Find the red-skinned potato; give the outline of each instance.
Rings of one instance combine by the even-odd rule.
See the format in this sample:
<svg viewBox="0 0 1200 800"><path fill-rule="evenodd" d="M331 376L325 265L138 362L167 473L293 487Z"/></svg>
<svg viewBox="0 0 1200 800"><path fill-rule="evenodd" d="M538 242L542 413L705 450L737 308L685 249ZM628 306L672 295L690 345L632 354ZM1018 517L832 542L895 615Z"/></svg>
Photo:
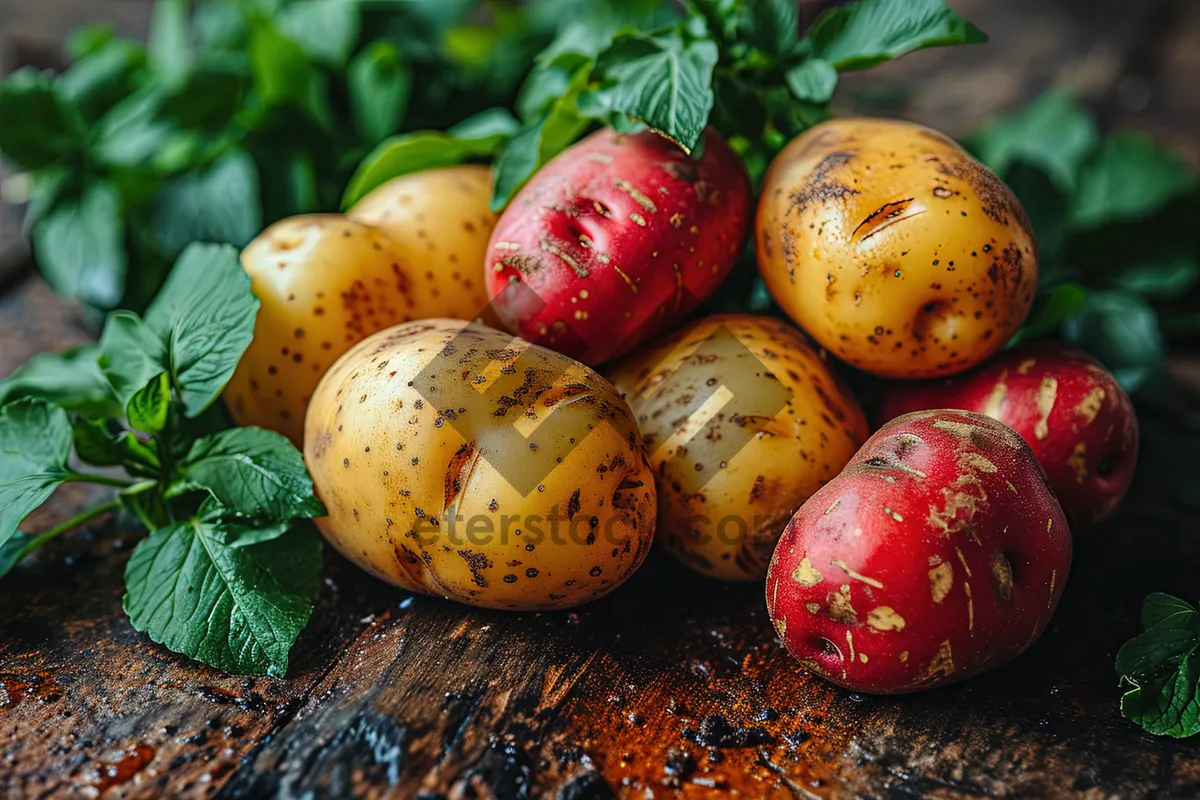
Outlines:
<svg viewBox="0 0 1200 800"><path fill-rule="evenodd" d="M670 329L716 289L735 264L748 234L751 189L743 164L714 130L705 130L703 157L694 160L665 138L649 131L629 135L605 129L572 146L543 167L514 199L498 221L486 257L488 289L505 324L525 338L594 366L627 352L659 331Z"/></svg>
<svg viewBox="0 0 1200 800"><path fill-rule="evenodd" d="M1075 532L1109 516L1120 503L1132 479L1138 451L1138 423L1132 403L1112 375L1088 354L1057 342L1039 342L1014 349L968 373L939 381L892 384L885 392L880 417L886 420L914 411L935 408L957 408L986 414L1015 429L1033 449Z"/></svg>
<svg viewBox="0 0 1200 800"><path fill-rule="evenodd" d="M1066 519L1028 445L1014 431L985 415L946 409L909 414L891 421L870 438L843 473L816 493L793 517L776 548L767 579L766 596L770 616L787 649L808 669L846 688L873 693L907 693L962 680L1007 663L1026 649L1044 630L1063 591L1071 561L1071 538Z"/></svg>
<svg viewBox="0 0 1200 800"><path fill-rule="evenodd" d="M766 287L788 315L836 357L858 368L884 377L929 378L957 373L980 363L1003 346L1027 316L1037 282L1037 250L1028 218L1011 190L945 135L909 122L874 119L838 119L818 125L796 138L774 159L765 177L756 220L756 254Z"/></svg>

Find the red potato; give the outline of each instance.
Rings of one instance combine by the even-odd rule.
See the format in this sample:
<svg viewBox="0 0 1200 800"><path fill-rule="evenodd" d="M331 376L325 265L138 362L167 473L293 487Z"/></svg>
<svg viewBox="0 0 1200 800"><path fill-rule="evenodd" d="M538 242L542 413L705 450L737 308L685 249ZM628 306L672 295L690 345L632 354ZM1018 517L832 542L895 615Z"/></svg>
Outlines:
<svg viewBox="0 0 1200 800"><path fill-rule="evenodd" d="M605 128L553 158L521 191L501 217L490 241L486 258L488 289L505 324L524 338L594 366L624 354L659 331L671 328L717 288L735 264L748 234L751 196L744 165L713 129L704 132L705 152L699 160L691 158L670 141L650 131L626 136Z"/></svg>
<svg viewBox="0 0 1200 800"><path fill-rule="evenodd" d="M1066 519L1028 445L1012 430L987 416L958 410L939 410L899 416L872 436L840 475L813 495L790 521L773 555L766 587L768 612L787 649L809 670L847 688L872 693L906 693L958 681L1005 664L1025 650L1044 630L1063 591L1071 561L1071 538Z"/></svg>
<svg viewBox="0 0 1200 800"><path fill-rule="evenodd" d="M1132 403L1112 375L1088 354L1054 341L1029 344L1006 353L971 372L940 381L892 384L885 393L881 416L884 421L914 411L932 408L957 408L987 414L1016 430L1032 448L1076 533L1110 515L1123 499L1133 477L1138 448L1138 423Z"/></svg>

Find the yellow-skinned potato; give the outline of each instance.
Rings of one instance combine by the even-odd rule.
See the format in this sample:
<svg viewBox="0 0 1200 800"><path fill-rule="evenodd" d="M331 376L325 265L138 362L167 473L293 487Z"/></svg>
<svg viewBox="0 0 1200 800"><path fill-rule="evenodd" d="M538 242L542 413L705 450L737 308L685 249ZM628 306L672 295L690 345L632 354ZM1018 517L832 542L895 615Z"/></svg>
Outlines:
<svg viewBox="0 0 1200 800"><path fill-rule="evenodd" d="M619 362L608 374L634 412L645 441L658 486L659 539L670 553L700 573L724 580L763 580L777 540L791 517L809 496L838 474L868 436L867 422L858 403L800 332L782 320L748 315L715 315L691 323L660 342Z"/></svg>
<svg viewBox="0 0 1200 800"><path fill-rule="evenodd" d="M607 381L577 361L476 323L437 319L400 325L369 337L343 356L323 378L307 411L304 455L318 494L330 513L316 522L328 541L352 562L396 586L483 607L506 609L549 609L573 606L606 594L626 579L642 562L652 541L656 517L655 487L643 444L629 408Z"/></svg>
<svg viewBox="0 0 1200 800"><path fill-rule="evenodd" d="M241 259L261 304L255 324L254 336L225 392L226 401L238 425L254 425L278 431L299 445L303 434L304 417L309 398L323 374L341 354L368 335L383 328L424 315L410 293L415 269L385 232L338 215L308 215L286 219L269 227L243 251Z"/></svg>
<svg viewBox="0 0 1200 800"><path fill-rule="evenodd" d="M491 192L491 176L488 166L464 165L416 172L396 178L374 189L346 213L351 219L383 229L418 268L414 273L410 292L423 315L413 318L449 317L460 319L476 319L489 302L483 275L486 248L498 217L488 209Z"/></svg>
<svg viewBox="0 0 1200 800"><path fill-rule="evenodd" d="M756 231L759 268L771 295L796 322L837 357L863 370L886 377L927 378L955 373L977 364L999 349L1026 319L1037 282L1037 249L1027 216L1010 189L945 135L911 123L872 119L840 119L818 125L795 139L775 158L767 173L757 213Z"/></svg>

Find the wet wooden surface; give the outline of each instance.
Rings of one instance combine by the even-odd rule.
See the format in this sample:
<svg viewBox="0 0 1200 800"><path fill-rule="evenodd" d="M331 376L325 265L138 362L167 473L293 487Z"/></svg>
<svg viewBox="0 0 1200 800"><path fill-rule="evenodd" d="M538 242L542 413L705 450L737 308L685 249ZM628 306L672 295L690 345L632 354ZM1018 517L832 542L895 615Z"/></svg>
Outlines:
<svg viewBox="0 0 1200 800"><path fill-rule="evenodd" d="M1192 797L1200 795L1200 743L1153 738L1119 717L1113 659L1120 644L1137 630L1137 608L1148 591L1170 591L1194 598L1200 523L1143 478L1118 519L1080 543L1064 600L1047 634L1012 666L962 685L904 698L858 697L799 672L774 639L758 586L723 586L692 575L656 555L615 595L573 612L516 615L479 611L392 591L329 554L326 589L312 624L293 651L293 668L287 680L229 678L179 658L132 631L121 610L123 567L139 534L110 517L64 538L33 557L0 584L0 798L282 798L765 797L969 798L986 797ZM887 108L959 134L996 110L1016 106L1057 79L1069 81L1116 127L1134 124L1154 129L1200 164L1200 92L1196 91L1200 4L1190 1L1056 0L954 0L953 5L993 35L992 47L923 53L847 81L842 101L849 110ZM0 377L36 352L87 340L79 310L59 304L40 281L30 278L0 290ZM0 29L7 38L22 24L32 39L49 42L71 27L46 10L100 7L72 0L32 4L0 1ZM105 493L73 486L31 518L28 528L42 531ZM105 0L132 33L145 23L143 0Z"/></svg>

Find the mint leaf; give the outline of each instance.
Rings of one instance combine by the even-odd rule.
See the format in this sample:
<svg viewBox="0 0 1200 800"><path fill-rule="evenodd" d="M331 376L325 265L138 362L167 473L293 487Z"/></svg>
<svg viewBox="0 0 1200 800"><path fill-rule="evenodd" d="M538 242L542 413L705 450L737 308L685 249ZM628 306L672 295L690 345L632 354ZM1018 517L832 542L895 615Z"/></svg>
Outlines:
<svg viewBox="0 0 1200 800"><path fill-rule="evenodd" d="M157 0L153 8L148 39L147 52L150 64L167 83L181 81L188 68L190 53L188 25L188 0Z"/></svg>
<svg viewBox="0 0 1200 800"><path fill-rule="evenodd" d="M179 253L190 243L198 241L226 242L238 247L247 245L262 229L262 205L259 198L259 181L255 163L242 148L233 148L206 169L177 176L162 186L153 200L152 234L155 242L165 253Z"/></svg>
<svg viewBox="0 0 1200 800"><path fill-rule="evenodd" d="M1182 253L1160 259L1141 261L1123 269L1116 280L1118 286L1146 297L1162 300L1171 300L1185 297L1200 281L1200 263L1193 257Z"/></svg>
<svg viewBox="0 0 1200 800"><path fill-rule="evenodd" d="M589 121L580 114L576 101L589 70L585 67L578 71L571 88L561 97L553 103L545 117L537 123L526 126L507 143L496 161L493 171L493 191L489 206L494 212L502 209L537 170L570 145L589 127Z"/></svg>
<svg viewBox="0 0 1200 800"><path fill-rule="evenodd" d="M100 353L99 364L120 404L122 413L126 413L133 397L169 366L167 358L167 351L161 336L135 314L127 311L115 311L108 316L98 345Z"/></svg>
<svg viewBox="0 0 1200 800"><path fill-rule="evenodd" d="M237 548L227 543L230 532L223 523L192 520L157 529L137 546L127 566L124 606L134 628L166 647L217 669L238 674L267 674L281 678L287 672L290 649L311 615L312 601L320 587L320 541L314 534L301 530L265 543Z"/></svg>
<svg viewBox="0 0 1200 800"><path fill-rule="evenodd" d="M24 548L36 539L37 535L18 532L7 541L0 545L0 578L2 578L16 566L24 556Z"/></svg>
<svg viewBox="0 0 1200 800"><path fill-rule="evenodd" d="M745 38L748 42L769 55L777 57L786 53L794 47L798 40L799 12L797 0L746 0L745 14L749 18Z"/></svg>
<svg viewBox="0 0 1200 800"><path fill-rule="evenodd" d="M411 90L412 73L403 62L395 45L386 41L375 41L350 62L347 72L347 79L350 106L357 129L367 143L377 143L399 128L407 108Z"/></svg>
<svg viewBox="0 0 1200 800"><path fill-rule="evenodd" d="M146 59L144 49L136 43L126 40L114 39L95 51L79 59L57 78L56 85L63 97L75 106L87 121L94 122L120 101L135 91Z"/></svg>
<svg viewBox="0 0 1200 800"><path fill-rule="evenodd" d="M359 35L360 19L358 4L349 0L298 0L283 7L277 16L277 22L281 32L299 45L312 61L334 67L344 66Z"/></svg>
<svg viewBox="0 0 1200 800"><path fill-rule="evenodd" d="M1023 326L1008 345L1013 347L1020 342L1043 337L1057 332L1063 323L1077 314L1087 304L1088 292L1077 283L1063 283L1045 292L1039 293Z"/></svg>
<svg viewBox="0 0 1200 800"><path fill-rule="evenodd" d="M46 280L59 295L103 308L111 308L120 301L124 290L126 267L124 218L119 193L107 182L93 182L79 195L69 195L62 198L33 225L32 234L34 250Z"/></svg>
<svg viewBox="0 0 1200 800"><path fill-rule="evenodd" d="M626 115L642 122L671 139L688 153L696 146L707 123L713 106L712 74L718 59L718 47L710 40L685 41L678 29L661 35L651 36L633 32L620 33L597 59L596 70L603 85L595 95L596 101L611 111Z"/></svg>
<svg viewBox="0 0 1200 800"><path fill-rule="evenodd" d="M971 146L983 162L999 175L1004 175L1014 162L1022 161L1044 170L1052 179L1058 189L1064 192L1073 192L1081 165L1099 142L1099 134L1091 115L1071 96L1061 92L1050 91L1016 113L998 117L989 123L971 138Z"/></svg>
<svg viewBox="0 0 1200 800"><path fill-rule="evenodd" d="M42 353L34 356L0 382L0 406L20 398L28 397L41 399L75 413L90 417L114 417L122 414L122 409L97 363L99 353L96 347L90 345L69 349L61 353Z"/></svg>
<svg viewBox="0 0 1200 800"><path fill-rule="evenodd" d="M832 98L838 79L838 73L829 63L819 59L809 59L785 73L785 81L795 98L804 102L819 103L826 103Z"/></svg>
<svg viewBox="0 0 1200 800"><path fill-rule="evenodd" d="M72 439L71 427L65 411L39 400L23 399L0 408L0 545L5 544L17 531L18 526L26 516L41 505L68 476L67 461L70 454Z"/></svg>
<svg viewBox="0 0 1200 800"><path fill-rule="evenodd" d="M6 121L0 128L0 154L27 169L36 169L45 166L79 150L83 146L84 126L77 113L56 89L52 76L30 68L24 68L9 75L0 85L0 120Z"/></svg>
<svg viewBox="0 0 1200 800"><path fill-rule="evenodd" d="M1169 595L1155 593L1147 597L1142 610L1143 633L1125 643L1118 652L1116 666L1124 693L1121 699L1121 714L1153 734L1185 738L1200 732L1200 613L1190 604Z"/></svg>
<svg viewBox="0 0 1200 800"><path fill-rule="evenodd" d="M241 267L237 251L228 245L193 244L182 253L158 295L146 312L145 323L159 336L170 357L165 366L170 369L187 417L195 417L216 399L230 378L251 339L259 302L251 290L249 277Z"/></svg>
<svg viewBox="0 0 1200 800"><path fill-rule="evenodd" d="M190 450L181 468L181 477L191 485L208 490L221 505L247 517L266 517L276 520L322 516L325 508L314 495L312 482L299 451L283 435L257 428L248 427L231 429L197 441Z"/></svg>
<svg viewBox="0 0 1200 800"><path fill-rule="evenodd" d="M1161 366L1166 351L1156 312L1142 299L1136 295L1121 291L1093 292L1080 312L1066 322L1064 327L1065 339L1089 351L1102 361L1126 391L1131 393L1139 387Z"/></svg>
<svg viewBox="0 0 1200 800"><path fill-rule="evenodd" d="M959 17L947 6L945 0L860 0L827 11L816 21L809 34L813 55L830 63L840 71L864 69L920 49L938 46L987 42L987 36L975 26Z"/></svg>
<svg viewBox="0 0 1200 800"><path fill-rule="evenodd" d="M250 35L249 51L255 86L260 97L268 105L292 104L305 108L310 100L310 94L315 72L303 48L285 35L269 19L263 18L257 21Z"/></svg>
<svg viewBox="0 0 1200 800"><path fill-rule="evenodd" d="M121 463L123 459L119 436L112 429L110 420L90 420L81 418L74 421L72 427L72 436L74 449L78 458L87 463L98 466L113 466Z"/></svg>
<svg viewBox="0 0 1200 800"><path fill-rule="evenodd" d="M507 112L484 112L479 120L468 120L446 132L436 131L419 131L389 138L380 144L360 165L349 183L342 202L343 208L349 208L372 190L396 177L423 170L456 165L477 158L490 156L516 131L517 123Z"/></svg>
<svg viewBox="0 0 1200 800"><path fill-rule="evenodd" d="M1145 134L1133 132L1122 132L1109 137L1096 155L1085 163L1080 175L1070 221L1076 228L1091 228L1112 222L1138 220L1149 216L1164 207L1167 203L1195 186L1195 180L1182 160Z"/></svg>
<svg viewBox="0 0 1200 800"><path fill-rule="evenodd" d="M166 426L170 409L171 387L169 374L164 371L150 381L133 395L128 403L126 416L130 425L134 430L149 434L159 434Z"/></svg>

